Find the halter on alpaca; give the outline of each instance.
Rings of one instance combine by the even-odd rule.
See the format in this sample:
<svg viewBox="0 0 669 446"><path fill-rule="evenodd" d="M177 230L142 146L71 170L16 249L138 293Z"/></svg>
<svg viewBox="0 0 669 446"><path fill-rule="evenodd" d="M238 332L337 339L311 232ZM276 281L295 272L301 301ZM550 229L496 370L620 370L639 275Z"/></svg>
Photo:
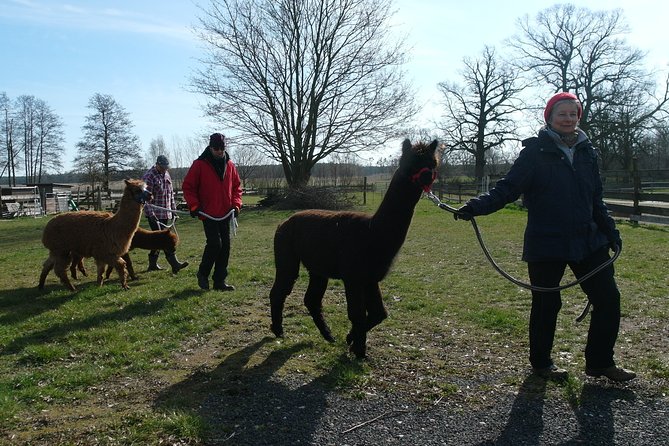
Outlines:
<svg viewBox="0 0 669 446"><path fill-rule="evenodd" d="M280 224L275 234L274 245L276 276L270 295L272 323L271 328L275 336L283 336L283 309L286 297L290 294L298 277L300 263L309 271L309 283L304 299L304 303L323 337L331 343L335 340L322 314L322 300L330 278L341 279L345 287L348 315L352 327L346 338L352 352L360 359L366 356L366 333L388 316L383 304L379 283L387 274L395 257L405 240L415 207L424 190L429 190L434 179L437 166L436 140L430 144L418 143L414 145L407 139L403 143L399 166L392 179L385 196L375 214L371 215L358 212L341 212L318 210L310 210L298 212Z"/></svg>

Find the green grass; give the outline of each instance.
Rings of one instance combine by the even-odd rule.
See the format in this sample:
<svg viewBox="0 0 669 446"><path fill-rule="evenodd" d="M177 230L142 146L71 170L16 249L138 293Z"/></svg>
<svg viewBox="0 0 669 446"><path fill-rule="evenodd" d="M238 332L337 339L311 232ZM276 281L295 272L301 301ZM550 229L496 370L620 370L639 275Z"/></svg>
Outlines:
<svg viewBox="0 0 669 446"><path fill-rule="evenodd" d="M296 375L320 380L332 390L363 398L366 392L405 392L426 403L474 394L499 386L516 386L527 376L527 325L530 293L506 281L491 268L480 249L470 226L422 199L417 207L409 234L389 276L380 284L390 317L368 335L369 360L358 362L349 355L343 340L349 328L342 282L332 280L324 299L325 315L339 342L330 345L321 338L301 302L308 278L304 270L285 306L285 340L270 337L268 295L274 276L272 241L275 228L291 212L243 211L233 244L229 281L238 288L233 294L198 290L195 272L205 243L201 223L186 216L176 222L181 241L177 254L192 265L174 277L167 271L146 273L146 251L131 252L140 279L125 292L115 276L100 288L95 284L93 263L88 261L89 276L76 281L77 293L68 292L51 273L43 291L36 290L41 265L47 254L39 239L47 218L0 221L0 261L4 268L0 282L0 431L13 433L27 444L65 431L91 441L110 438L130 444L157 443L175 438L195 442L207 437L210 428L195 409L211 388L192 383L186 392L164 398L154 405L155 395L167 386L185 385L189 377L201 370L209 379L224 382L240 373L270 373L278 379ZM649 380L658 395L669 390L666 325L669 291L668 228L619 224L625 248L615 267L623 299L623 321L616 354L621 362ZM586 301L580 290L571 288L563 293L564 300L554 349L557 361L578 375L556 392L572 404L578 404L587 323L573 323ZM525 264L519 260L526 213L512 208L477 219L485 240L499 264L513 276L526 281ZM367 211L377 207L381 197L369 194ZM63 412L45 428L38 420ZM94 422L78 425L90 413L96 414ZM481 374L491 375L481 384Z"/></svg>

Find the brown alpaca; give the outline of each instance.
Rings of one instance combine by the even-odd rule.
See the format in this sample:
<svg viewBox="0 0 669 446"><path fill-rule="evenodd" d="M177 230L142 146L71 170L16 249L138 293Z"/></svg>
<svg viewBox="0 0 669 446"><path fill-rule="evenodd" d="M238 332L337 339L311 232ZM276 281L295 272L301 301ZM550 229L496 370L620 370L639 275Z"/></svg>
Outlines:
<svg viewBox="0 0 669 446"><path fill-rule="evenodd" d="M399 166L393 177L383 200L375 214L371 215L355 212L312 210L297 212L279 225L274 237L274 252L276 272L274 284L270 293L272 332L279 337L283 336L283 309L286 297L290 294L298 277L301 262L309 272L309 280L304 302L315 324L325 339L334 343L334 339L322 313L322 301L329 278L340 279L344 282L348 315L352 327L345 340L358 359L366 356L366 333L388 316L383 304L379 283L388 272L396 255L403 244L412 218L414 209L423 192L432 184L437 166L436 149L438 144L436 140L430 144L418 143L412 146L408 139L403 142Z"/></svg>
<svg viewBox="0 0 669 446"><path fill-rule="evenodd" d="M169 229L165 229L157 231L153 231L138 227L132 238L129 251L136 248L148 250L159 250L174 251L178 243L178 236ZM70 267L71 276L77 280L77 268L85 277L87 274L83 262L83 257L76 253L72 253L72 263ZM134 270L133 264L128 252L121 256L125 262L128 273L131 280L135 280L138 278ZM114 265L107 265L105 280L109 279Z"/></svg>
<svg viewBox="0 0 669 446"><path fill-rule="evenodd" d="M114 265L121 280L121 284L124 289L128 289L125 263L120 257L128 251L132 237L139 224L143 203L151 198L151 194L146 190L144 182L140 180L125 180L125 190L118 210L114 215L107 212L83 211L60 214L49 221L43 231L42 242L49 251L49 256L43 265L38 287L43 290L46 277L51 269L66 287L73 291L77 290L68 279L67 270L72 261L72 251L84 257L94 257L97 267L97 281L99 286L103 285L103 275L106 265Z"/></svg>

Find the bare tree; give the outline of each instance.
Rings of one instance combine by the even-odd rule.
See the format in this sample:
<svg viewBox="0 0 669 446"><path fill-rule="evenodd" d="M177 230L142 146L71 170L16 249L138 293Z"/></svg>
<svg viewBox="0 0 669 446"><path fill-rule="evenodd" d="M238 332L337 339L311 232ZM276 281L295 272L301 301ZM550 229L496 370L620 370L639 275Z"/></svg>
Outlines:
<svg viewBox="0 0 669 446"><path fill-rule="evenodd" d="M139 138L131 133L133 125L127 112L112 96L97 93L90 99L88 108L94 111L86 117L86 123L82 128L84 135L81 141L77 143L78 154L74 159L75 170L85 175L101 172L103 190L109 192L109 185L111 177L114 173L137 167L137 158L139 151ZM92 169L91 165L96 165L100 168Z"/></svg>
<svg viewBox="0 0 669 446"><path fill-rule="evenodd" d="M499 60L493 48L486 46L478 59L464 58L464 68L461 72L463 79L463 85L452 84L444 82L439 84L440 91L444 94L446 111L444 121L440 126L445 135L444 141L449 152L465 152L473 157L475 165L475 178L480 181L484 175L487 155L509 141L517 140L515 113L519 112L522 108L517 98L523 87L519 85L517 72L510 66Z"/></svg>
<svg viewBox="0 0 669 446"><path fill-rule="evenodd" d="M210 51L203 68L196 72L192 81L193 88L209 98L208 115L233 127L239 134L238 139L241 144L254 144L270 158L280 163L289 187L298 188L307 185L313 165L335 152L355 152L377 147L397 135L397 129L406 125L414 112L413 95L403 80L402 66L406 58L403 41L392 34L388 22L392 15L391 0L211 0L209 9L202 11L200 35Z"/></svg>
<svg viewBox="0 0 669 446"><path fill-rule="evenodd" d="M669 83L664 86L664 91L660 97L655 95L656 85L649 76L632 80L622 79L614 86L616 92L608 102L598 102L592 105L591 123L589 127L591 139L596 141L602 155L602 168L606 169L612 167L614 161L624 169L631 170L633 157L643 156L645 151L643 143L663 122L667 115L666 105L669 98Z"/></svg>
<svg viewBox="0 0 669 446"><path fill-rule="evenodd" d="M168 156L166 145L162 135L159 135L151 141L147 152L146 165L150 166L154 165L158 156L163 155Z"/></svg>
<svg viewBox="0 0 669 446"><path fill-rule="evenodd" d="M247 181L252 178L265 159L265 157L258 147L251 145L234 144L232 148L227 150L230 152L231 158L235 164L243 187L247 188Z"/></svg>
<svg viewBox="0 0 669 446"><path fill-rule="evenodd" d="M2 146L2 150L0 150L0 163L2 163L2 169L0 169L0 180L6 173L8 178L8 183L11 187L16 185L16 178L17 156L13 140L14 128L14 118L11 101L4 91L0 95L0 142Z"/></svg>
<svg viewBox="0 0 669 446"><path fill-rule="evenodd" d="M666 112L666 106L669 99L669 77L666 78L663 90L656 94L656 84L648 81L656 76L643 68L644 53L627 45L624 36L629 32L621 10L595 11L568 4L554 6L539 13L533 21L527 15L518 21L522 34L511 39L509 43L516 53L514 59L519 69L524 70L536 85L544 85L553 92L574 91L584 105L580 127L589 134L594 143L602 152L604 161L618 158L624 167L628 167L626 153L634 152L631 145ZM623 140L616 143L615 139Z"/></svg>
<svg viewBox="0 0 669 446"><path fill-rule="evenodd" d="M62 144L64 140L63 125L61 118L55 114L45 101L29 95L22 95L17 98L13 108L12 131L13 135L10 136L14 150L12 157L15 167L19 166L17 160L21 159L23 163L22 169L27 183L41 183L42 176L50 171L56 172L63 169L61 159L64 150Z"/></svg>
<svg viewBox="0 0 669 446"><path fill-rule="evenodd" d="M63 143L64 141L63 120L43 101L38 99L35 103L34 130L33 136L34 150L34 155L32 164L26 166L27 170L26 175L27 181L35 183L40 183L44 174L51 173L61 172L63 168L62 159L64 151Z"/></svg>
<svg viewBox="0 0 669 446"><path fill-rule="evenodd" d="M170 147L168 151L170 154L170 162L174 159L173 163L175 167L187 167L191 165L192 161L200 155L206 146L202 141L208 141L208 136L204 135L199 135L187 137L175 136L172 137Z"/></svg>

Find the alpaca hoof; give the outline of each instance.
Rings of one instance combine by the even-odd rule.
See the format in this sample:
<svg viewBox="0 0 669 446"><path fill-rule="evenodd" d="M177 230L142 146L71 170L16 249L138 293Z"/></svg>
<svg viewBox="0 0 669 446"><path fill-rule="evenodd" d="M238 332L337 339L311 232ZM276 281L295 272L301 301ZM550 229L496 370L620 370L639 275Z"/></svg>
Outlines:
<svg viewBox="0 0 669 446"><path fill-rule="evenodd" d="M335 343L336 341L336 339L329 333L324 333L322 334L325 340L330 343Z"/></svg>
<svg viewBox="0 0 669 446"><path fill-rule="evenodd" d="M273 325L270 326L271 330L276 337L279 338L283 338L284 336L284 332L282 327L276 327Z"/></svg>
<svg viewBox="0 0 669 446"><path fill-rule="evenodd" d="M366 346L361 347L363 348L358 347L353 344L351 344L349 348L349 351L353 353L357 359L365 359L366 357Z"/></svg>

